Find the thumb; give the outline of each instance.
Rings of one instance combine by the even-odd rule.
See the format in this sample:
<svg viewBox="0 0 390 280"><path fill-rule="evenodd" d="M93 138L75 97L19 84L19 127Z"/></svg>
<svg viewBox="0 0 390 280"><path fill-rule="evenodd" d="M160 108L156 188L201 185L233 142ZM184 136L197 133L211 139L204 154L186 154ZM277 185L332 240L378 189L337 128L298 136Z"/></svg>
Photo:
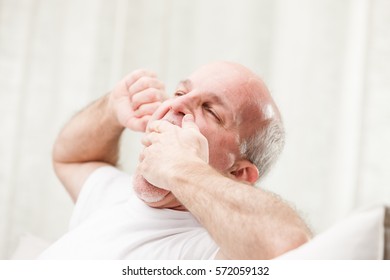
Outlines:
<svg viewBox="0 0 390 280"><path fill-rule="evenodd" d="M183 117L182 122L182 128L186 128L195 129L198 131L200 130L194 121L194 116L191 114L187 114Z"/></svg>

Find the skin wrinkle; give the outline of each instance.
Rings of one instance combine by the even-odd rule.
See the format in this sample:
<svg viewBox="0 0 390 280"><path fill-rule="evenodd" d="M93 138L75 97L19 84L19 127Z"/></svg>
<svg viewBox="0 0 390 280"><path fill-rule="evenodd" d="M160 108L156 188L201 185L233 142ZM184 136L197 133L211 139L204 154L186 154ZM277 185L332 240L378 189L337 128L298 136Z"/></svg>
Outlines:
<svg viewBox="0 0 390 280"><path fill-rule="evenodd" d="M186 79L182 80L177 87L177 91L183 91L183 93L163 103L151 119L163 119L180 126L184 114L190 113L194 115L194 120L201 132L209 142L209 164L224 175L233 179L232 171L239 166L237 161L242 160L241 145L245 140L261 127L265 118L264 107L268 105L275 106L267 88L259 77L243 66L235 63L217 62L201 67ZM160 208L181 207L170 192L159 201L146 204ZM223 116L224 125L220 124L206 113L201 105L205 102L210 102L219 116ZM144 191L143 195L152 196L155 188L142 178L136 183L144 186L135 186L135 191ZM160 189L156 188L156 199L162 197Z"/></svg>
<svg viewBox="0 0 390 280"><path fill-rule="evenodd" d="M308 241L310 234L301 218L288 204L264 191L253 186L279 154L284 142L283 124L274 119L262 120L262 113L267 105L259 102L271 102L273 98L267 97L267 91L261 92L261 83L251 79L248 87L248 77L252 77L252 72L234 63L217 62L204 66L188 77L193 81L193 89L185 95L167 101L157 100L150 93L156 89L164 96L164 90L155 87L157 78L152 72L140 69L130 73L119 82L110 93L99 99L77 115L64 127L57 139L53 151L53 165L57 175L75 202L89 176L100 167L118 166L118 157L121 134L126 129L145 133L141 142L145 147L139 157L140 162L136 174L134 188L139 188L139 195L149 202L144 203L152 207L176 210L187 210L198 221L218 247L217 259L270 259L295 248ZM226 113L228 129L222 127L213 114L214 106L208 96L211 91L231 106ZM237 139L253 134L247 141L247 150L241 155ZM131 96L141 101L142 118L135 115ZM129 92L127 85L136 85L149 87L138 92ZM169 121L181 124L182 128L172 125ZM160 188L147 184L145 178ZM261 130L265 122L269 124ZM201 105L208 102L210 106Z"/></svg>
<svg viewBox="0 0 390 280"><path fill-rule="evenodd" d="M233 108L226 102L222 99L214 92L205 90L205 92L210 96L208 97L214 101L216 105L227 108L227 112L233 112ZM189 79L185 79L180 82L176 91L176 92L185 91L185 93L183 94L193 91L193 84L191 80ZM221 120L222 124L225 129L229 129L229 127L226 127L226 112L224 112L223 114L223 118L221 118ZM224 94L223 95L227 94L227 89L225 88L221 90ZM234 123L235 121L235 117L233 116L232 118Z"/></svg>

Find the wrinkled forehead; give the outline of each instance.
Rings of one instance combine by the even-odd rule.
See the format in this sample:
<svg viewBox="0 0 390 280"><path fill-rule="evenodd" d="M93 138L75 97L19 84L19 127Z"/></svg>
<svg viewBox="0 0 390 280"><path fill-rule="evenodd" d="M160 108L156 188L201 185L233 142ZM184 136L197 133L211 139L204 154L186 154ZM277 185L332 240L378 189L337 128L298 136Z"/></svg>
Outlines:
<svg viewBox="0 0 390 280"><path fill-rule="evenodd" d="M205 92L213 92L229 104L235 115L238 124L252 120L262 118L262 116L271 116L273 108L269 93L261 79L248 69L240 65L229 63L214 63L201 67L189 76L192 86L198 90Z"/></svg>

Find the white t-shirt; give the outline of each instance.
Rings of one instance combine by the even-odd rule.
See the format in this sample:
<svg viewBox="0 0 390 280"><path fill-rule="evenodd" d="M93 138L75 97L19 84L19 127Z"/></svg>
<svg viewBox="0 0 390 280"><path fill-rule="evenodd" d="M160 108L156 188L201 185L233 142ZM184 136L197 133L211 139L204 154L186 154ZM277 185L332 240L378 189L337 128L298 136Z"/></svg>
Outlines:
<svg viewBox="0 0 390 280"><path fill-rule="evenodd" d="M107 166L99 168L90 175L80 193L70 223L69 231L40 255L38 259L210 259L215 257L218 247L205 229L201 226L190 212L178 211L167 209L154 209L143 203L135 194L133 190L131 177L115 168Z"/></svg>

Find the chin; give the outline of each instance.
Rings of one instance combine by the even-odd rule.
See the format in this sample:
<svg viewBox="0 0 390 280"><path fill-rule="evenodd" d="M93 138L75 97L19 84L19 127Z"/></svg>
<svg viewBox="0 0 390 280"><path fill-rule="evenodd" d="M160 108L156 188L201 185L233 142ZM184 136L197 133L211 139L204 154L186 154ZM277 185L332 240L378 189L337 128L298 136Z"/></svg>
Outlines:
<svg viewBox="0 0 390 280"><path fill-rule="evenodd" d="M145 180L143 176L137 173L134 177L133 182L133 184L134 190L137 196L146 203L149 204L154 204L163 201L166 196L170 193L170 191L156 187Z"/></svg>
<svg viewBox="0 0 390 280"><path fill-rule="evenodd" d="M154 208L166 208L175 210L186 211L186 209L176 198L170 191L156 187L145 180L143 176L138 173L136 173L134 177L133 182L134 190L137 196L147 205Z"/></svg>

